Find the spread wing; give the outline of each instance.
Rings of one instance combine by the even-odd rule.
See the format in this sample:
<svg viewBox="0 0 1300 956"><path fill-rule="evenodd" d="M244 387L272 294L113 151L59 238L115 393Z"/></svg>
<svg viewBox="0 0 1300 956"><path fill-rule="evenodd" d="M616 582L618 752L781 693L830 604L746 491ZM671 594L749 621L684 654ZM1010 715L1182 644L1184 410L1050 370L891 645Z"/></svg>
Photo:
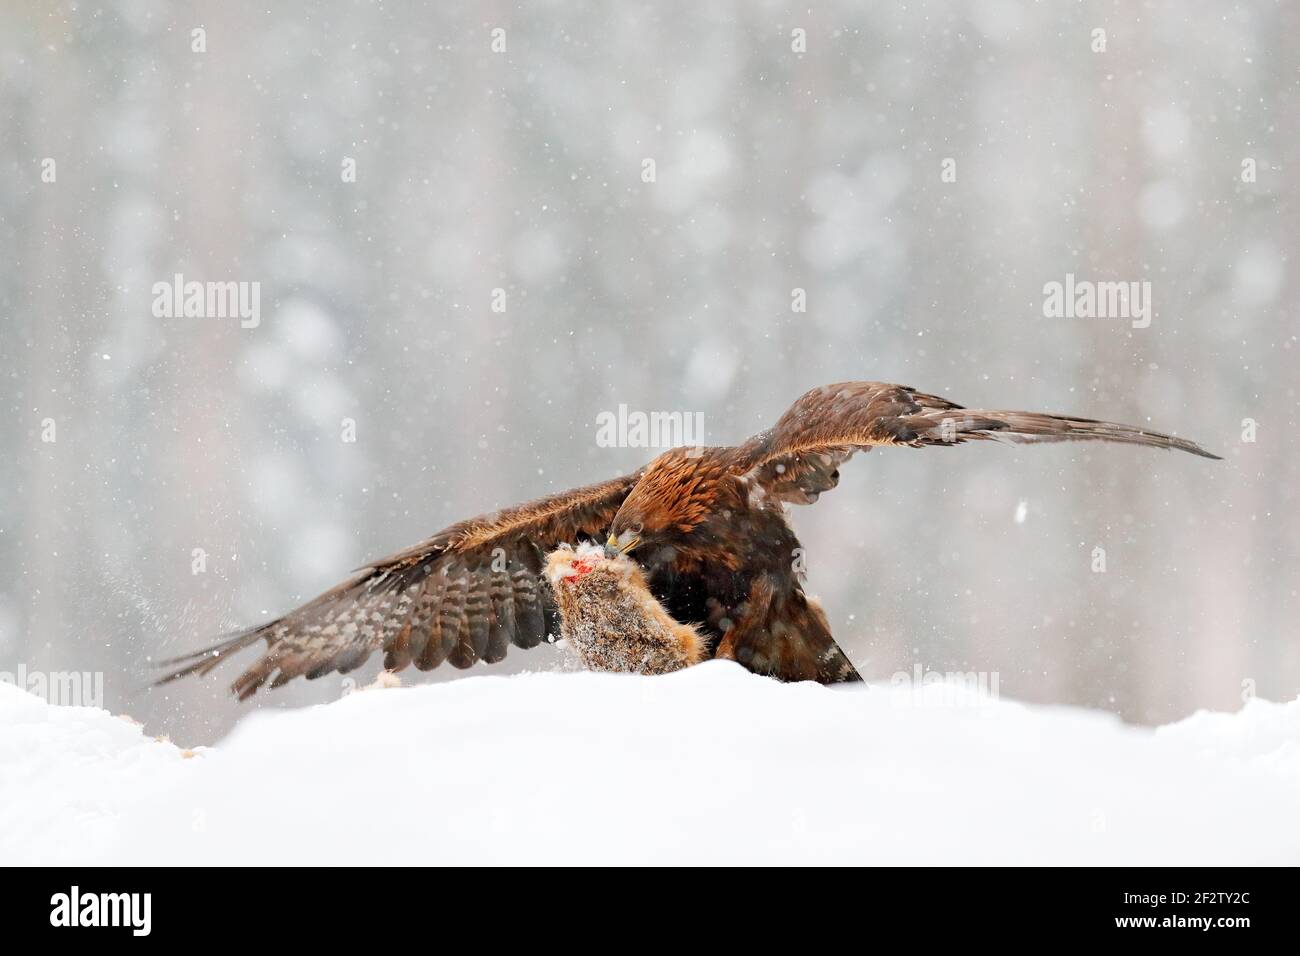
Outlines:
<svg viewBox="0 0 1300 956"><path fill-rule="evenodd" d="M267 650L231 686L241 701L268 681L273 689L302 674L313 679L333 671L345 673L359 667L375 650L384 650L384 667L397 671L412 663L426 671L446 661L461 669L481 660L492 664L504 658L510 643L523 648L535 647L556 625L556 608L541 574L545 555L561 543L600 537L639 476L639 472L457 523L412 547L362 568L351 578L283 617L237 634L194 654L164 662L173 668L158 684L191 674L205 674L233 653L265 639Z"/></svg>
<svg viewBox="0 0 1300 956"><path fill-rule="evenodd" d="M1191 441L1144 428L1089 419L1019 411L971 410L942 398L899 385L871 382L847 382L815 388L798 399L773 427L737 449L740 468L770 495L791 503L808 504L838 483L838 467L855 453L878 445L949 446L976 439L1023 444L1089 440L1119 442L1179 450L1214 459L1218 458Z"/></svg>

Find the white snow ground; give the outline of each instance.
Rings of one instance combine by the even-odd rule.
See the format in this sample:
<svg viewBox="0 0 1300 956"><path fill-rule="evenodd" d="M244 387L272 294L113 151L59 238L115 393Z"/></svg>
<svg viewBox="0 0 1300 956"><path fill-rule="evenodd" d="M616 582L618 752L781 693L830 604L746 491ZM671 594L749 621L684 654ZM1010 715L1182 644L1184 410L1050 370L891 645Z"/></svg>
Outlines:
<svg viewBox="0 0 1300 956"><path fill-rule="evenodd" d="M1300 700L1285 704L1252 700L1237 714L1204 713L1156 730L1127 726L1107 714L989 700L939 687L917 691L885 685L830 689L811 684L783 685L748 674L732 663L710 662L664 678L570 672L470 677L447 683L353 694L335 703L296 711L254 712L222 743L186 759L183 751L100 709L55 707L11 685L0 685L0 861L7 863L871 863L1300 864Z"/></svg>

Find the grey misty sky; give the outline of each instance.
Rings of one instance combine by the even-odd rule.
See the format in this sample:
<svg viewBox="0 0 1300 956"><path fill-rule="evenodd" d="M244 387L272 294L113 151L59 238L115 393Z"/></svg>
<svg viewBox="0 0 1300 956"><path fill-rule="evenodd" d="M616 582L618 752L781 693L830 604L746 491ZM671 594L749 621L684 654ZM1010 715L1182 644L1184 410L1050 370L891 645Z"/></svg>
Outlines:
<svg viewBox="0 0 1300 956"><path fill-rule="evenodd" d="M635 468L654 450L600 447L596 416L619 407L702 414L706 441L729 444L769 425L807 387L847 379L895 380L969 404L1063 412L1176 430L1225 455L1220 463L1113 446L876 451L847 465L840 488L792 517L839 640L869 680L912 669L998 671L1003 696L1107 708L1135 721L1166 721L1201 707L1236 708L1246 686L1278 699L1298 692L1295 212L1298 11L1269 2L1035 5L996 2L889 5L740 3L448 5L324 0L308 9L112 0L91 8L16 1L0 10L0 369L0 668L104 670L108 705L186 740L210 741L243 712L223 696L224 678L141 695L150 657L179 653L311 597L357 566L469 515ZM1153 323L1043 317L1043 287L1066 277L1152 283ZM151 286L178 273L195 280L259 282L261 324L153 316ZM270 694L259 706L291 706L338 696L338 678ZM497 670L560 666L556 653L516 652ZM1107 550L1107 573L1091 572L1093 548ZM506 29L506 52L492 53L491 29ZM192 52L193 28L206 30L206 53ZM1246 418L1259 422L1256 442L1241 441ZM792 51L792 30L806 30L806 53Z"/></svg>

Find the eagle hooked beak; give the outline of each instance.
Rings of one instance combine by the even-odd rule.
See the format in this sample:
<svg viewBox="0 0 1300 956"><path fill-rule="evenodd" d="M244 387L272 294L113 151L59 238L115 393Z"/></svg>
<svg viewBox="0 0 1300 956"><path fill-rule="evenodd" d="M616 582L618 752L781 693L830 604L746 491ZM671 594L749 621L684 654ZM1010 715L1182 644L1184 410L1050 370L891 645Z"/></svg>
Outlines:
<svg viewBox="0 0 1300 956"><path fill-rule="evenodd" d="M640 543L640 535L631 531L625 531L620 537L610 534L605 545L605 553L607 558L612 558L629 553Z"/></svg>

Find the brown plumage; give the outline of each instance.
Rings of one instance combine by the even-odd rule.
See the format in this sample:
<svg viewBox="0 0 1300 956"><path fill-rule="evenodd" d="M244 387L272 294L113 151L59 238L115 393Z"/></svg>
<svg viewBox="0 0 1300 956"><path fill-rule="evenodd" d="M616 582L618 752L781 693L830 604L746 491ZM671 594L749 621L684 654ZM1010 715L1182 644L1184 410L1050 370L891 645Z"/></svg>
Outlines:
<svg viewBox="0 0 1300 956"><path fill-rule="evenodd" d="M639 566L626 555L610 552L590 542L575 549L564 544L547 557L546 573L560 613L560 633L586 667L592 670L648 674L667 674L703 660L708 652L707 642L694 626L675 621L652 594Z"/></svg>
<svg viewBox="0 0 1300 956"><path fill-rule="evenodd" d="M609 550L630 553L640 566L651 591L677 622L697 625L710 655L734 659L754 671L786 680L810 679L826 683L861 679L832 637L824 614L803 592L796 539L784 515L785 504L809 504L838 483L838 467L854 454L879 445L948 446L975 440L1027 443L1096 440L1138 444L1216 458L1192 442L1143 428L1085 419L1026 412L975 410L903 386L853 381L814 389L798 399L773 428L738 446L668 451L638 472L462 522L370 566L292 613L169 663L175 668L161 680L206 673L234 652L265 639L266 651L232 686L242 700L267 683L276 688L294 677L351 671L380 649L387 669L399 670L411 664L427 671L445 661L456 667L502 660L511 644L526 649L559 632L555 597L543 578L544 557L561 544L607 540Z"/></svg>

